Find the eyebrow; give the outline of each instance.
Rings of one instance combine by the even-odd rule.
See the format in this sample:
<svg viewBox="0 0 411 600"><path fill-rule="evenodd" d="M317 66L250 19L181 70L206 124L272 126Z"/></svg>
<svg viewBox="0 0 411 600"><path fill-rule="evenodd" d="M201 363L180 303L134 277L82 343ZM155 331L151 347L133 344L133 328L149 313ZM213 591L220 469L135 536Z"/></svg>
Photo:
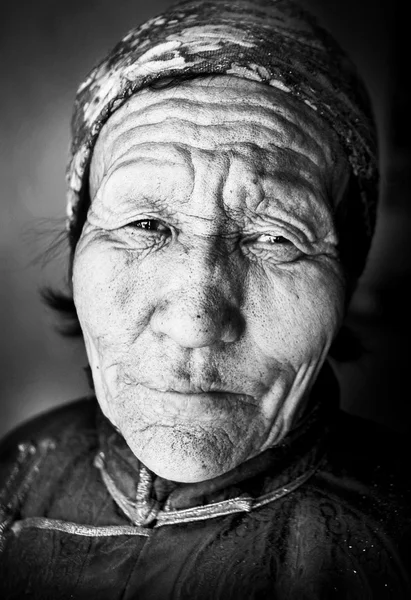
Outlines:
<svg viewBox="0 0 411 600"><path fill-rule="evenodd" d="M268 218L285 216L288 220L292 219L295 223L311 223L315 230L318 225L331 224L333 220L333 210L331 204L327 181L323 180L314 163L304 156L302 165L291 160L294 152L286 153L281 149L282 160L278 161L279 155L275 157L276 164L271 165L267 162L259 164L260 168L242 169L241 160L239 166L245 176L242 196L249 193L249 200L247 204L248 211ZM235 212L241 205L241 198L237 204L233 196L229 208ZM258 181L256 186L250 185L258 175ZM230 186L229 175L226 180L225 187ZM314 170L309 169L310 165L314 165ZM230 175L235 178L235 172ZM237 182L234 178L234 187Z"/></svg>
<svg viewBox="0 0 411 600"><path fill-rule="evenodd" d="M281 197L281 191L274 193L265 192L262 199L253 206L248 205L246 209L246 213L252 222L257 221L268 223L284 222L292 227L303 232L311 242L321 237L325 231L329 231L333 223L332 211L328 210L324 211L316 210L317 201L313 199L315 195L306 190L297 189L291 204L289 195L286 204ZM230 207L225 210L230 217L235 219L239 211L239 207Z"/></svg>
<svg viewBox="0 0 411 600"><path fill-rule="evenodd" d="M291 208L297 209L297 212L305 212L310 213L317 208L319 204L324 205L327 209L331 209L326 189L325 194L321 193L320 189L316 186L306 177L300 173L287 172L280 169L262 180L266 183L267 187L278 189L283 192L291 192L287 197Z"/></svg>

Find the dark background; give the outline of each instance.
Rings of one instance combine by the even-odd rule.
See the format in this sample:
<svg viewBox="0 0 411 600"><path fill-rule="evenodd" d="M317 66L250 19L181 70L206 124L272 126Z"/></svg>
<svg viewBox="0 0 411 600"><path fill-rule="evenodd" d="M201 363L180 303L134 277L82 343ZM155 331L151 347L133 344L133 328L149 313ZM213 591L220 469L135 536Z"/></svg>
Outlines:
<svg viewBox="0 0 411 600"><path fill-rule="evenodd" d="M49 250L59 232L64 230L65 200L64 174L69 140L69 121L76 88L95 62L132 26L161 10L171 2L158 0L28 0L0 3L0 183L0 434L32 415L89 393L83 369L87 361L80 341L63 340L54 329L56 319L41 303L38 292L43 284L64 282L66 263L65 244L53 252ZM411 73L408 58L409 35L405 9L392 0L301 0L333 34L351 56L366 82L374 104L381 140L382 187L378 226L367 268L352 304L349 320L361 335L366 352L358 362L336 367L342 386L342 405L351 412L372 418L399 430L407 430L411 422L411 405L408 389L410 316L411 296L408 285L411 266L410 153L410 97L406 85Z"/></svg>

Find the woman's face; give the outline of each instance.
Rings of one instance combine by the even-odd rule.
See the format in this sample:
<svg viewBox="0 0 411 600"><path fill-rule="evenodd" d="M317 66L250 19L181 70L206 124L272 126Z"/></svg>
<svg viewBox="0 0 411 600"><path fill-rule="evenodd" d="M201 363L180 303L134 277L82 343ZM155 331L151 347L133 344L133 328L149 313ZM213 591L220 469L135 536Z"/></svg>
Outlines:
<svg viewBox="0 0 411 600"><path fill-rule="evenodd" d="M155 473L175 481L194 482L218 476L283 439L306 405L307 395L343 317L344 279L338 257L333 212L344 193L349 171L336 142L313 111L274 88L228 76L184 83L173 89L146 91L131 98L105 125L94 150L90 179L92 204L76 251L73 276L74 296L84 336L98 400L104 413L121 432L134 454Z"/></svg>

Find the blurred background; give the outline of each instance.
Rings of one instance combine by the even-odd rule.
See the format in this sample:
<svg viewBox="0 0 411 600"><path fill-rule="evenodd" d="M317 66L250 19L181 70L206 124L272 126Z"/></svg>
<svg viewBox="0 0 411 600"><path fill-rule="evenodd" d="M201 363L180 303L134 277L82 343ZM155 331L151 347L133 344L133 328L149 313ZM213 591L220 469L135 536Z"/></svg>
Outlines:
<svg viewBox="0 0 411 600"><path fill-rule="evenodd" d="M69 140L69 121L76 87L97 60L133 25L160 11L171 3L165 0L24 0L13 2L1 1L0 34L0 332L0 435L32 415L90 393L83 367L87 364L82 343L62 338L56 330L57 319L41 302L38 289L47 284L64 285L67 259L66 246L56 244L59 233L64 230L65 200L64 174ZM367 269L351 305L349 321L360 335L367 352L355 364L335 365L342 389L342 405L350 412L368 417L402 431L408 430L411 423L411 403L408 389L411 292L408 285L411 267L411 209L410 204L411 140L410 96L406 87L410 74L407 45L409 36L405 9L398 0L300 0L301 4L311 9L351 56L365 80L373 100L381 139L382 187L378 226Z"/></svg>

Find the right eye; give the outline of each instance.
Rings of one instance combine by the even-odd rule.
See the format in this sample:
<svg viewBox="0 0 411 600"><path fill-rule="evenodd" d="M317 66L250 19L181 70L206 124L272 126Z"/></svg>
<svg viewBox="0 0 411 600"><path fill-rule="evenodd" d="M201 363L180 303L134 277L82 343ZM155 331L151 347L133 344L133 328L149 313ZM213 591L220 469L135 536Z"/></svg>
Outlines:
<svg viewBox="0 0 411 600"><path fill-rule="evenodd" d="M169 233L169 228L160 221L155 219L142 219L128 224L127 227L142 229L144 230L162 234L166 234Z"/></svg>
<svg viewBox="0 0 411 600"><path fill-rule="evenodd" d="M158 249L168 242L172 236L172 232L170 228L161 221L157 219L146 218L130 222L118 228L117 235L121 238L134 249L145 249L154 248Z"/></svg>

